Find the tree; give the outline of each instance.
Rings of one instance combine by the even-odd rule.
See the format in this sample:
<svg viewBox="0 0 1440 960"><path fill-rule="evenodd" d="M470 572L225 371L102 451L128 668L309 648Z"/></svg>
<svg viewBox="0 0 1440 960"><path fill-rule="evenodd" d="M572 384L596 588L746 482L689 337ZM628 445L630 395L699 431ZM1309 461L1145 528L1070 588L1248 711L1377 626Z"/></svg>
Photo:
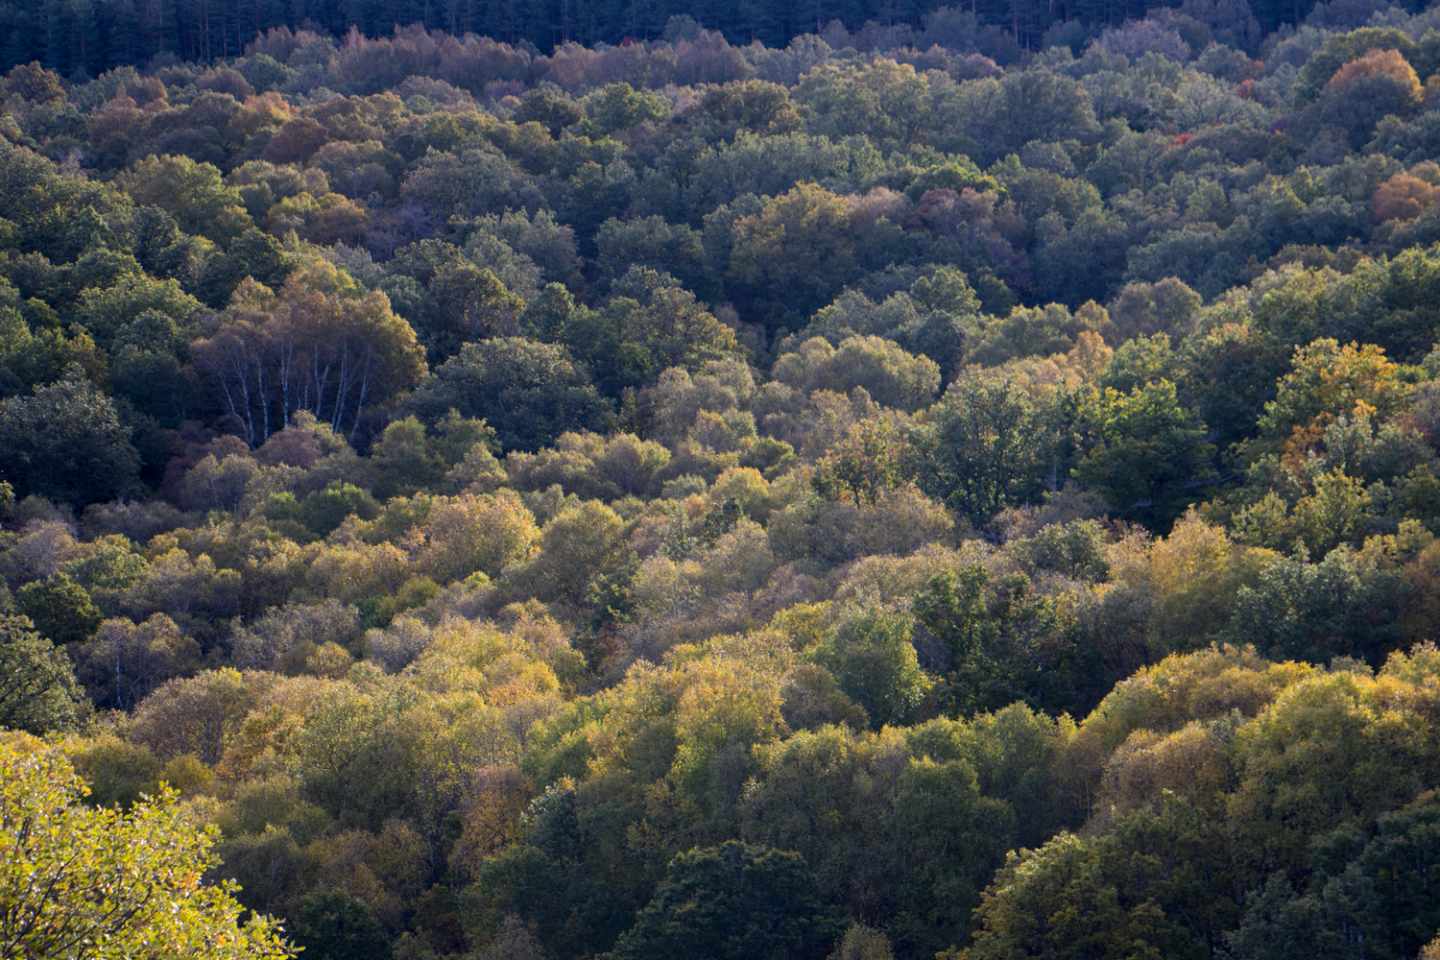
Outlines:
<svg viewBox="0 0 1440 960"><path fill-rule="evenodd" d="M925 76L908 63L902 64L889 59L877 59L863 64L826 64L807 73L795 90L795 99L811 112L810 128L836 139L857 134L867 135L887 148L908 145L916 139L928 105L929 85Z"/></svg>
<svg viewBox="0 0 1440 960"><path fill-rule="evenodd" d="M1304 445L1315 441L1323 428L1339 417L1367 411L1383 417L1391 414L1400 406L1409 391L1401 368L1387 357L1383 349L1372 344L1351 343L1341 346L1335 339L1323 338L1295 348L1290 369L1277 383L1274 399L1266 403L1257 424L1266 445L1272 449L1286 443Z"/></svg>
<svg viewBox="0 0 1440 960"><path fill-rule="evenodd" d="M152 749L160 758L169 759L185 754L192 754L208 765L218 764L227 744L236 733L271 678L265 674L243 674L231 667L168 681L140 703L132 716L129 734L133 740Z"/></svg>
<svg viewBox="0 0 1440 960"><path fill-rule="evenodd" d="M443 363L416 390L410 405L422 418L434 423L455 409L461 416L486 419L504 449L534 450L549 443L566 430L592 430L604 428L610 417L610 407L596 390L584 368L577 365L565 347L512 336L465 344L457 355Z"/></svg>
<svg viewBox="0 0 1440 960"><path fill-rule="evenodd" d="M893 960L893 953L889 939L883 933L853 922L845 933L843 938L827 960Z"/></svg>
<svg viewBox="0 0 1440 960"><path fill-rule="evenodd" d="M1266 566L1253 583L1242 585L1235 595L1229 633L1237 640L1255 644L1265 655L1279 659L1299 659L1324 663L1335 657L1355 657L1377 663L1401 641L1399 615L1406 586L1396 570L1379 567L1371 559L1347 547L1339 547L1312 564L1293 558L1282 558Z"/></svg>
<svg viewBox="0 0 1440 960"><path fill-rule="evenodd" d="M490 268L483 268L458 256L439 265L430 277L427 286L427 304L422 331L432 358L438 361L454 355L465 342L516 333L516 325L525 305Z"/></svg>
<svg viewBox="0 0 1440 960"><path fill-rule="evenodd" d="M1012 382L964 374L952 384L941 401L927 413L915 435L918 481L924 490L976 525L984 524L1002 508L1037 500L1047 485L1054 487L1060 450L1059 438L1044 409Z"/></svg>
<svg viewBox="0 0 1440 960"><path fill-rule="evenodd" d="M1083 709L1106 689L1087 650L1077 647L1071 614L1052 597L1043 596L1023 573L992 577L983 567L972 565L932 576L910 603L916 623L915 644L924 651L926 668L942 676L933 699L960 713L995 708L1023 700L1052 709Z"/></svg>
<svg viewBox="0 0 1440 960"><path fill-rule="evenodd" d="M529 563L515 573L522 588L540 599L580 606L593 599L592 587L623 568L625 556L623 538L624 522L616 512L598 501L588 500L561 510L542 528L539 551ZM498 499L495 506L505 508L506 504Z"/></svg>
<svg viewBox="0 0 1440 960"><path fill-rule="evenodd" d="M0 726L37 734L66 729L80 717L82 700L68 656L48 640L35 631L27 617L13 614L0 614Z"/></svg>
<svg viewBox="0 0 1440 960"><path fill-rule="evenodd" d="M879 404L911 411L930 403L940 384L940 367L928 357L912 355L893 342L876 336L852 336L845 339L835 349L828 341L818 337L807 340L794 352L780 356L772 370L772 377L804 390L825 389L845 394L857 387L863 388Z"/></svg>
<svg viewBox="0 0 1440 960"><path fill-rule="evenodd" d="M379 505L370 493L354 484L334 480L324 488L308 495L298 506L298 518L315 536L324 537L341 525L347 517L356 516L363 520L372 520L379 511Z"/></svg>
<svg viewBox="0 0 1440 960"><path fill-rule="evenodd" d="M1299 889L1282 873L1273 874L1264 885L1247 896L1244 918L1227 939L1231 954L1252 960L1297 960L1306 956L1358 956L1351 944L1364 942L1367 955L1427 960L1423 945L1440 923L1432 893L1440 849L1436 802L1428 792L1406 808L1381 816L1368 842L1359 834L1341 829L1327 838L1336 848L1317 859L1317 869Z"/></svg>
<svg viewBox="0 0 1440 960"><path fill-rule="evenodd" d="M969 136L975 148L970 153L977 161L987 164L1019 149L1030 140L1044 140L1063 130L1070 136L1085 139L1099 131L1093 106L1085 87L1069 77L1044 67L1008 71L998 80L989 80L959 88L967 94L969 109L963 117L961 130ZM1030 6L1022 0L1011 0L1011 6L1018 9Z"/></svg>
<svg viewBox="0 0 1440 960"><path fill-rule="evenodd" d="M87 590L69 574L62 571L48 578L28 583L18 591L17 602L20 609L33 623L45 637L59 644L77 643L89 638L100 624L101 613Z"/></svg>
<svg viewBox="0 0 1440 960"><path fill-rule="evenodd" d="M517 495L508 490L492 495L472 496L464 495L451 499L436 499L423 527L424 542L416 559L420 567L438 582L446 583L479 571L497 577L505 567L526 559L539 533L532 515Z"/></svg>
<svg viewBox="0 0 1440 960"><path fill-rule="evenodd" d="M1373 218L1378 223L1400 220L1412 220L1433 209L1440 200L1440 187L1411 173L1402 171L1392 176L1378 185L1371 199L1371 210Z"/></svg>
<svg viewBox="0 0 1440 960"><path fill-rule="evenodd" d="M184 634L167 615L156 613L138 625L122 618L104 621L91 639L77 648L72 655L76 661L78 673L97 705L115 709L132 709L155 688L173 677L194 672L200 665L200 646L194 639Z"/></svg>
<svg viewBox="0 0 1440 960"><path fill-rule="evenodd" d="M1097 957L1203 957L1239 914L1228 885L1235 882L1217 822L1180 800L1166 800L1149 809L1127 816L1111 831L1089 837L1062 832L1036 850L1012 852L986 892L976 913L977 929L966 955L974 960L999 960L1021 956L1042 956L1063 960Z"/></svg>
<svg viewBox="0 0 1440 960"><path fill-rule="evenodd" d="M316 960L389 960L391 954L386 933L368 906L363 902L339 890L317 890L304 898L299 905L294 925L296 943L303 948L304 954Z"/></svg>
<svg viewBox="0 0 1440 960"><path fill-rule="evenodd" d="M1395 51L1408 58L1415 53L1414 41L1405 31L1390 27L1363 27L1359 29L1331 33L1320 48L1312 53L1304 65L1297 80L1297 93L1304 99L1312 99L1321 94L1322 90L1340 69L1372 52Z"/></svg>
<svg viewBox="0 0 1440 960"><path fill-rule="evenodd" d="M157 206L171 214L186 232L199 233L217 241L232 239L250 224L238 191L224 184L220 170L208 163L197 163L188 157L151 155L120 176L124 190L139 202Z"/></svg>
<svg viewBox="0 0 1440 960"><path fill-rule="evenodd" d="M602 309L577 313L566 331L566 341L575 355L585 361L604 393L617 396L624 388L644 386L654 381L662 370L676 366L698 371L707 361L724 360L740 352L734 330L719 321L691 292L677 285L674 278L647 267L632 266L612 286L610 297Z"/></svg>
<svg viewBox="0 0 1440 960"><path fill-rule="evenodd" d="M920 668L911 637L913 625L908 617L875 611L853 616L829 634L816 653L816 660L834 674L844 692L865 709L874 727L908 721L932 683Z"/></svg>
<svg viewBox="0 0 1440 960"><path fill-rule="evenodd" d="M1074 471L1075 478L1104 494L1116 510L1159 529L1167 527L1190 502L1196 501L1213 476L1211 461L1215 449L1206 441L1206 428L1194 414L1180 405L1174 384L1161 379L1123 394L1112 388L1092 392L1082 404L1079 413L1081 444L1085 451Z"/></svg>
<svg viewBox="0 0 1440 960"><path fill-rule="evenodd" d="M202 304L186 292L176 279L157 279L137 270L129 270L109 283L98 283L81 291L77 308L78 318L102 346L112 348L126 341L139 345L147 342L154 346L169 348L168 340L182 332L189 333Z"/></svg>
<svg viewBox="0 0 1440 960"><path fill-rule="evenodd" d="M1178 278L1170 277L1154 283L1139 282L1126 284L1108 310L1113 326L1113 332L1118 340L1157 333L1166 333L1178 339L1191 332L1194 319L1202 304L1202 298Z"/></svg>
<svg viewBox="0 0 1440 960"><path fill-rule="evenodd" d="M121 496L135 488L141 461L111 399L79 375L67 375L63 380L37 389L32 395L0 400L0 474L13 486L18 496L38 495L81 506Z"/></svg>
<svg viewBox="0 0 1440 960"><path fill-rule="evenodd" d="M369 465L374 476L373 489L382 500L397 495L410 496L420 490L433 488L445 475L447 464L427 434L425 427L415 416L395 420L389 423L371 448ZM316 532L329 533L328 529Z"/></svg>
<svg viewBox="0 0 1440 960"><path fill-rule="evenodd" d="M1321 844L1315 839L1353 824L1368 823L1421 795L1440 764L1440 754L1432 737L1433 725L1411 707L1391 714L1381 707L1398 679L1387 670L1377 679L1364 672L1339 671L1311 676L1289 686L1255 718L1237 731L1235 747L1237 782L1227 802L1236 858L1248 873L1262 878L1277 870L1297 871ZM1390 885L1385 873L1393 866L1375 864L1377 879L1388 887L1398 907L1411 895ZM1423 862L1433 855L1421 843L1406 860ZM1411 929L1413 951L1424 932ZM1433 651L1421 650L1420 660L1433 659Z"/></svg>
<svg viewBox="0 0 1440 960"><path fill-rule="evenodd" d="M596 265L602 277L612 284L635 266L650 268L675 277L682 286L693 291L704 292L703 253L700 234L688 225L670 223L657 215L629 220L609 220L602 224L596 236Z"/></svg>
<svg viewBox="0 0 1440 960"><path fill-rule="evenodd" d="M667 116L671 106L664 97L650 91L636 90L627 83L613 83L605 86L586 96L582 102L586 115L585 125L592 134L607 135L642 124L659 122Z"/></svg>
<svg viewBox="0 0 1440 960"><path fill-rule="evenodd" d="M1423 94L1420 79L1403 54L1395 49L1381 50L1372 50L1340 67L1327 83L1316 106L1324 120L1346 131L1352 144L1358 147L1368 139L1381 119L1390 114L1407 115L1421 105Z"/></svg>
<svg viewBox="0 0 1440 960"><path fill-rule="evenodd" d="M700 960L821 960L843 928L835 912L820 900L812 873L798 854L732 841L718 847L695 849L678 855L670 864L652 899L639 913L633 926L621 937L611 955L616 960L666 960L682 955Z"/></svg>
<svg viewBox="0 0 1440 960"><path fill-rule="evenodd" d="M307 411L339 433L355 437L368 404L382 403L418 383L426 371L423 351L410 324L394 313L384 292L366 292L347 274L325 261L311 261L292 273L278 293L252 280L242 282L208 334L191 345L197 365L208 374L215 388L217 405L236 421L246 440L256 447L287 426L298 412Z"/></svg>
<svg viewBox="0 0 1440 960"><path fill-rule="evenodd" d="M910 472L904 435L892 416L879 416L855 423L816 465L812 480L813 487L821 496L834 500L847 500L857 505L874 505L885 492L892 490L908 480Z"/></svg>
<svg viewBox="0 0 1440 960"><path fill-rule="evenodd" d="M475 955L476 960L546 960L547 955L538 940L517 915L508 914L503 921L499 932L494 939Z"/></svg>
<svg viewBox="0 0 1440 960"><path fill-rule="evenodd" d="M749 292L773 328L825 305L856 270L860 256L851 223L852 202L813 183L802 183L783 195L768 200L757 213L741 216L733 225L733 246L727 269L727 280L732 290Z"/></svg>
<svg viewBox="0 0 1440 960"><path fill-rule="evenodd" d="M897 941L905 948L922 947L927 954L965 939L982 890L1014 841L1015 814L1004 801L980 796L977 772L965 759L938 760L927 756L911 759L897 780L893 814L897 849L902 866L894 894L898 913L891 926Z"/></svg>
<svg viewBox="0 0 1440 960"><path fill-rule="evenodd" d="M245 919L234 885L205 883L204 875L217 864L212 850L218 831L197 828L169 789L124 810L83 805L87 789L58 750L10 738L0 738L0 957L51 960L79 956L108 960L158 960L182 956L208 960L279 960L293 955L271 919L253 915Z"/></svg>
<svg viewBox="0 0 1440 960"><path fill-rule="evenodd" d="M1283 357L1262 333L1248 324L1225 323L1183 340L1182 359L1184 367L1177 384L1187 404L1192 406L1214 433L1216 446L1223 451L1254 430L1256 413L1272 394L1274 379L1283 367Z"/></svg>
<svg viewBox="0 0 1440 960"><path fill-rule="evenodd" d="M972 348L969 359L993 366L1018 357L1044 356L1067 352L1073 348L1081 334L1088 331L1102 332L1110 323L1107 312L1092 301L1073 311L1060 303L1051 303L1041 307L1016 306L1005 317L988 320Z"/></svg>

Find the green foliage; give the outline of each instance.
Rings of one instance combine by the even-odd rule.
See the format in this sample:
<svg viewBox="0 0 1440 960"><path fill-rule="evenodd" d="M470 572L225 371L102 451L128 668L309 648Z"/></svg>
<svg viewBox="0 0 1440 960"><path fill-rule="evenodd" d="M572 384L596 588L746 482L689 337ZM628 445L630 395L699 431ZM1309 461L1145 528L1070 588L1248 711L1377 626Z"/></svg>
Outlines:
<svg viewBox="0 0 1440 960"><path fill-rule="evenodd" d="M987 381L978 377L963 377L954 382L920 428L916 440L919 453L921 487L976 524L987 522L1000 509L1038 500L1048 478L1054 476L1061 448L1046 412L1012 383Z"/></svg>
<svg viewBox="0 0 1440 960"><path fill-rule="evenodd" d="M977 911L982 926L967 954L977 960L1038 954L1064 958L1077 958L1123 950L1154 956L1201 958L1208 955L1207 936L1215 936L1237 915L1239 906L1222 894L1228 869L1218 852L1214 823L1177 800L1124 819L1105 835L1094 839L1063 833L1037 850L1011 855Z"/></svg>
<svg viewBox="0 0 1440 960"><path fill-rule="evenodd" d="M73 376L37 389L33 395L0 400L0 471L19 496L36 495L82 504L114 498L132 491L138 477L139 457L111 399L82 378Z"/></svg>
<svg viewBox="0 0 1440 960"><path fill-rule="evenodd" d="M80 828L11 836L115 859L56 882L78 913L144 902L113 944L14 947L23 956L277 955L272 928L169 943L178 918L272 911L313 955L421 960L629 956L1227 958L1307 956L1408 960L1435 940L1436 649L1440 612L1440 154L1434 12L1374 3L1187 0L1178 6L881 3L563 4L182 0L0 2L0 64L41 57L0 77L0 724L54 737L46 747L13 732L15 798L50 795ZM135 835L149 816L177 832Z"/></svg>
<svg viewBox="0 0 1440 960"><path fill-rule="evenodd" d="M863 421L853 426L844 438L817 464L813 482L817 493L830 499L848 499L858 504L875 504L882 493L900 485L910 468L903 436L893 420L877 418Z"/></svg>
<svg viewBox="0 0 1440 960"><path fill-rule="evenodd" d="M1344 953L1351 932L1358 932L1375 952L1395 956L1418 954L1437 918L1421 891L1428 887L1435 870L1434 798L1427 794L1402 810L1381 817L1371 838L1344 828L1324 837L1324 858L1302 893L1282 874L1275 874L1246 900L1244 918L1228 938L1231 949L1247 956L1280 960L1316 950Z"/></svg>
<svg viewBox="0 0 1440 960"><path fill-rule="evenodd" d="M1395 643L1394 627L1388 623L1406 588L1394 572L1346 549L1332 551L1317 563L1308 564L1289 559L1277 561L1264 570L1255 584L1242 587L1237 596L1232 628L1237 638L1254 644L1276 659L1306 659L1322 663L1333 657L1356 657L1378 662Z"/></svg>
<svg viewBox="0 0 1440 960"><path fill-rule="evenodd" d="M71 727L80 716L82 699L71 664L63 652L33 630L26 617L10 614L0 614L0 727L40 734Z"/></svg>
<svg viewBox="0 0 1440 960"><path fill-rule="evenodd" d="M301 901L295 919L293 935L306 954L326 960L387 960L391 956L384 930L365 903L337 890L312 893Z"/></svg>
<svg viewBox="0 0 1440 960"><path fill-rule="evenodd" d="M308 496L299 506L299 519L317 536L324 536L336 528L349 516L357 516L363 519L372 519L378 512L379 508L374 499L369 493L353 484L334 481L324 489Z"/></svg>
<svg viewBox="0 0 1440 960"><path fill-rule="evenodd" d="M45 637L59 644L77 643L89 638L100 624L102 614L85 588L68 574L60 572L44 580L31 581L21 588L16 597L19 610L28 617Z"/></svg>
<svg viewBox="0 0 1440 960"><path fill-rule="evenodd" d="M879 612L864 612L848 619L827 636L815 653L817 660L835 675L843 690L861 706L876 726L904 722L911 717L923 699L930 683L919 667L915 649L911 642L912 624L907 617Z"/></svg>
<svg viewBox="0 0 1440 960"><path fill-rule="evenodd" d="M1028 699L1053 704L1084 703L1098 691L1092 656L1078 646L1073 614L1036 590L1034 584L1021 573L994 580L981 566L970 566L933 576L914 596L910 605L928 655L928 666L944 679L934 693L949 709L967 711L997 709L1011 702Z"/></svg>
<svg viewBox="0 0 1440 960"><path fill-rule="evenodd" d="M1200 498L1213 476L1213 446L1206 441L1206 426L1180 404L1174 383L1162 379L1123 394L1111 387L1094 393L1084 400L1079 412L1082 455L1074 470L1076 478L1105 494L1115 511L1161 529L1169 524L1192 502Z"/></svg>
<svg viewBox="0 0 1440 960"><path fill-rule="evenodd" d="M434 422L454 409L466 417L483 418L495 431L499 442L504 449L533 450L553 440L566 430L602 428L610 419L610 407L598 393L584 369L575 364L565 347L518 338L502 338L465 345L457 355L444 363L417 390L412 404L420 415Z"/></svg>
<svg viewBox="0 0 1440 960"><path fill-rule="evenodd" d="M81 952L101 958L118 957L277 958L293 956L269 918L252 916L245 920L233 886L203 883L202 876L214 863L214 831L198 829L180 807L173 792L166 791L125 811L89 807L80 803L85 788L56 750L10 737L0 745L0 846L1 936L21 956L56 959Z"/></svg>
<svg viewBox="0 0 1440 960"><path fill-rule="evenodd" d="M611 395L649 383L665 369L679 367L695 370L708 361L725 359L739 350L734 331L720 322L691 292L677 285L672 277L652 269L633 265L612 285L610 297L599 311L580 311L566 323L565 338L573 353L588 364L602 390Z"/></svg>
<svg viewBox="0 0 1440 960"><path fill-rule="evenodd" d="M799 855L731 841L719 847L691 850L672 860L653 898L637 916L634 926L622 936L611 956L637 960L688 955L719 960L739 960L746 957L777 958L784 957L821 958L840 931L840 923L818 897L813 877Z"/></svg>

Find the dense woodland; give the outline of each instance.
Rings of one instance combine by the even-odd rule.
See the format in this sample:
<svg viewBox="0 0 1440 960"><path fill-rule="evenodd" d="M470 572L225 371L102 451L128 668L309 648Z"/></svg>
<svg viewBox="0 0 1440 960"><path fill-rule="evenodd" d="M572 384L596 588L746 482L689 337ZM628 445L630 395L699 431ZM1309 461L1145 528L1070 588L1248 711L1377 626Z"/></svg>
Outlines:
<svg viewBox="0 0 1440 960"><path fill-rule="evenodd" d="M1337 0L1280 29L1241 0L1188 0L1135 21L1067 20L1019 43L983 9L937 9L917 28L884 24L741 46L684 18L625 45L536 47L407 27L377 39L276 26L227 59L89 71L114 51L73 53L78 34L0 78L0 727L0 957L255 960L534 960L1413 960L1440 954L1440 301L1440 13ZM430 24L491 25L504 4L433 4Z"/></svg>
<svg viewBox="0 0 1440 960"><path fill-rule="evenodd" d="M397 28L417 25L458 35L471 32L521 46L526 55L574 44L623 43L675 37L678 21L720 31L732 42L784 46L797 37L822 31L828 39L859 29L861 49L940 45L954 48L958 37L980 42L1005 57L1059 43L1083 42L1089 29L1113 25L1179 4L1162 0L974 0L946 5L935 0L0 0L0 71L35 60L68 76L92 77L116 66L140 63L158 55L194 60L241 56L256 37L275 27L305 28L342 36L354 28L367 37L388 34ZM1313 11L1313 0L1202 0L1200 7L1238 24L1251 15L1264 31L1297 22ZM1345 19L1362 20L1370 11L1365 0L1341 0ZM1420 0L1405 0L1412 13L1426 5Z"/></svg>

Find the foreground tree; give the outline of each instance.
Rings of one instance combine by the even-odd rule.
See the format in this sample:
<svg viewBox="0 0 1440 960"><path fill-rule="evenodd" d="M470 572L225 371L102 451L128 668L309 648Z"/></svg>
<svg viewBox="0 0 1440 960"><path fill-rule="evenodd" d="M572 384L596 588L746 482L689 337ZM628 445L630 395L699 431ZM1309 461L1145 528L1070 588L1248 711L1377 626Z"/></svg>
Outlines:
<svg viewBox="0 0 1440 960"><path fill-rule="evenodd" d="M217 861L211 852L215 831L196 829L171 791L142 800L127 811L94 808L81 803L88 790L62 755L33 741L0 740L0 959L57 960L81 956L98 960L159 960L183 956L197 960L276 960L293 955L271 919L253 916L243 921L233 886L206 884L201 878Z"/></svg>

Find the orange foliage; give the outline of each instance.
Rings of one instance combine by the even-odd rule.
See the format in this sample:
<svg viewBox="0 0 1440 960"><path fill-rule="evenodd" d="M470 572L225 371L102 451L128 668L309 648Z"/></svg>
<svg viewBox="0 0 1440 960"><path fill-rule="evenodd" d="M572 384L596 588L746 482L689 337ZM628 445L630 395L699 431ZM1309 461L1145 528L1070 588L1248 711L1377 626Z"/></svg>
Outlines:
<svg viewBox="0 0 1440 960"><path fill-rule="evenodd" d="M1378 185L1372 198L1371 207L1373 219L1378 223L1394 220L1413 220L1434 206L1440 195L1440 187L1426 181L1409 172L1400 172Z"/></svg>
<svg viewBox="0 0 1440 960"><path fill-rule="evenodd" d="M1405 91L1406 99L1418 105L1422 98L1422 88L1418 75L1403 55L1397 49L1373 50L1341 66L1327 83L1326 88L1332 91L1343 91L1365 81L1381 77L1388 78L1397 86Z"/></svg>

